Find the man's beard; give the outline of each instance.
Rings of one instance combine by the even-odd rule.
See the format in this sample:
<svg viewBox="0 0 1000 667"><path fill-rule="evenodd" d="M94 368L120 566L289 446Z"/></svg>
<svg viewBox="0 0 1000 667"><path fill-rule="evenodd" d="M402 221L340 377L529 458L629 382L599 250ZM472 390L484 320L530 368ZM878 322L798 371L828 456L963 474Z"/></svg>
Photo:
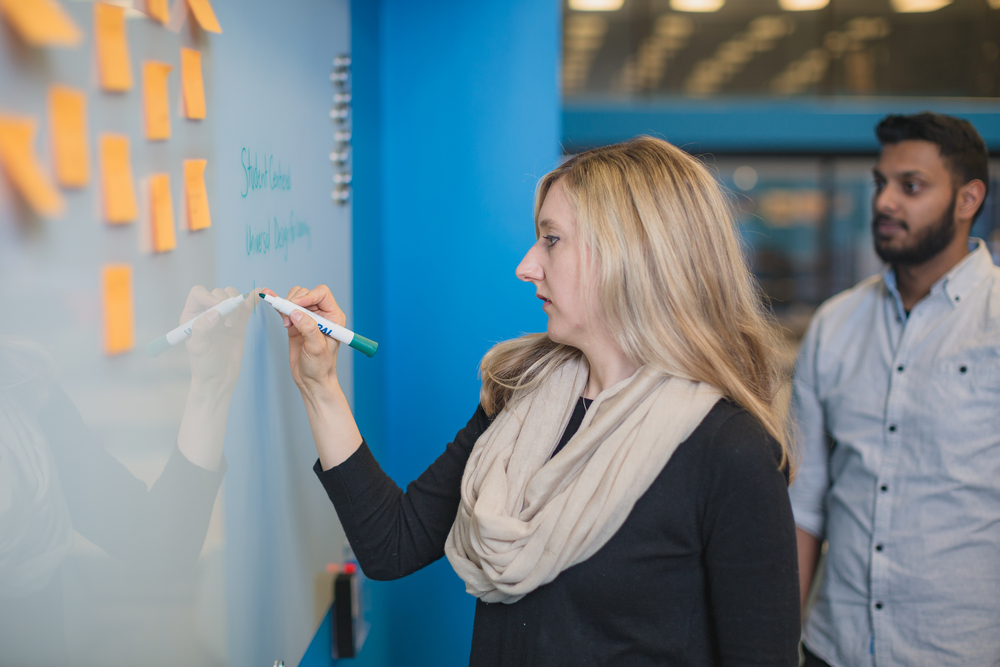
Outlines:
<svg viewBox="0 0 1000 667"><path fill-rule="evenodd" d="M925 263L940 253L953 241L956 231L954 215L954 208L957 196L953 195L951 202L937 222L923 231L913 244L907 247L899 248L882 247L877 235L877 225L881 219L889 219L889 216L879 214L875 215L872 224L875 253L886 263L895 266L915 266ZM903 221L898 221L907 229L907 224Z"/></svg>

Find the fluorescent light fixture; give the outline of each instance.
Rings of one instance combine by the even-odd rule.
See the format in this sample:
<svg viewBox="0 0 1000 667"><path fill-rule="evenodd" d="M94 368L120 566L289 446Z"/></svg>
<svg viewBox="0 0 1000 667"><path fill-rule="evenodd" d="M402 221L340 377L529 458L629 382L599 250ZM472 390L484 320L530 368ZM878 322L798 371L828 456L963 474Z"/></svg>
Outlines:
<svg viewBox="0 0 1000 667"><path fill-rule="evenodd" d="M655 32L660 35L677 39L684 39L690 36L694 31L694 23L692 19L684 16L671 14L658 17L655 24Z"/></svg>
<svg viewBox="0 0 1000 667"><path fill-rule="evenodd" d="M595 37L603 37L607 30L607 23L606 19L593 15L574 15L567 20L565 28L566 36Z"/></svg>
<svg viewBox="0 0 1000 667"><path fill-rule="evenodd" d="M891 5L896 12L905 13L932 12L952 4L953 0L891 0Z"/></svg>
<svg viewBox="0 0 1000 667"><path fill-rule="evenodd" d="M783 16L762 16L755 19L749 23L747 32L748 36L757 41L772 41L790 34L794 31L794 23L790 18Z"/></svg>
<svg viewBox="0 0 1000 667"><path fill-rule="evenodd" d="M750 60L754 55L755 49L752 43L736 40L730 40L719 47L716 53L716 58L725 63L743 64Z"/></svg>
<svg viewBox="0 0 1000 667"><path fill-rule="evenodd" d="M725 3L725 0L671 0L670 5L672 9L676 11L695 12L714 12L720 10Z"/></svg>
<svg viewBox="0 0 1000 667"><path fill-rule="evenodd" d="M845 34L852 38L859 40L872 40L884 37L890 33L891 29L888 22L883 17L868 18L862 17L858 17L849 21L845 26Z"/></svg>
<svg viewBox="0 0 1000 667"><path fill-rule="evenodd" d="M569 0L569 9L577 11L614 11L619 10L623 6L624 0Z"/></svg>
<svg viewBox="0 0 1000 667"><path fill-rule="evenodd" d="M779 5L783 10L790 11L809 11L818 10L824 8L829 5L829 0L779 0Z"/></svg>

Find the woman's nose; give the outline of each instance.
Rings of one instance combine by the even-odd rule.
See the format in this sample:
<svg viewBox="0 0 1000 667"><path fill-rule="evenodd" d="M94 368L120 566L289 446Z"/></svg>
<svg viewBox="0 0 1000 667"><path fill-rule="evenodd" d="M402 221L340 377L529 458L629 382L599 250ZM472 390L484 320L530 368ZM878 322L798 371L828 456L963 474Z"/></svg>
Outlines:
<svg viewBox="0 0 1000 667"><path fill-rule="evenodd" d="M540 265L535 258L535 246L531 247L517 267L515 272L517 277L521 280L527 282L531 282L541 280L543 274Z"/></svg>

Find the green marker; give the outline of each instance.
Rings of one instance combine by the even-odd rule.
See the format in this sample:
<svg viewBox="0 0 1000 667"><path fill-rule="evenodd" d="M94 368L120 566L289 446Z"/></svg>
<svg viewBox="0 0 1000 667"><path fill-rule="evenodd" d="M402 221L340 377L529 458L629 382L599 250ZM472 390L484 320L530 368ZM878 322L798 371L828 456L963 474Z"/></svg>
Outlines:
<svg viewBox="0 0 1000 667"><path fill-rule="evenodd" d="M293 311L299 311L310 317L317 322L319 328L322 333L334 339L344 343L370 357L374 356L378 347L378 343L357 334L283 298L260 293L260 297L280 313L290 317Z"/></svg>

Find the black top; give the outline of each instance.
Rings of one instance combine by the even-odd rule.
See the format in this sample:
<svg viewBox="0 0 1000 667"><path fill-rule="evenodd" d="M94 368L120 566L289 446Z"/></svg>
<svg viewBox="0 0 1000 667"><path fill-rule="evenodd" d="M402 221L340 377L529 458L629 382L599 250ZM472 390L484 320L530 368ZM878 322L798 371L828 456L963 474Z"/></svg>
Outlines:
<svg viewBox="0 0 1000 667"><path fill-rule="evenodd" d="M611 540L588 560L560 573L556 579L512 604L477 602L470 665L798 665L799 601L795 529L787 493L787 479L778 466L780 447L749 413L730 402L720 401L675 453ZM481 406L440 457L403 492L378 466L366 444L339 466L323 472L317 460L315 470L333 502L358 561L368 578L384 580L402 577L440 558L460 500L460 481L472 447L491 422ZM581 403L563 436L564 443L577 430L585 410Z"/></svg>

